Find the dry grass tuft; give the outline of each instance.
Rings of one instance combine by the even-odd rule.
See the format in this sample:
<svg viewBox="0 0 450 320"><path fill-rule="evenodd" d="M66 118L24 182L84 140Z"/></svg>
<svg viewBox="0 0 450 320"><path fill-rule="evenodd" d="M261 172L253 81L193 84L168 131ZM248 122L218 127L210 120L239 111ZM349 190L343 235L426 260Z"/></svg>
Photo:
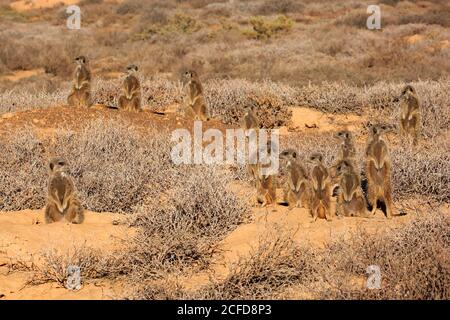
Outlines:
<svg viewBox="0 0 450 320"><path fill-rule="evenodd" d="M31 276L27 281L26 285L38 285L50 282L55 282L65 286L68 276L68 268L71 266L76 266L80 268L81 274L81 282L83 283L91 279L106 278L115 278L126 273L129 267L125 262L122 255L116 253L107 255L97 250L82 245L80 246L75 246L67 251L63 251L55 248L47 249L40 254L37 261L26 261L22 259L14 261L10 264L10 271L24 271L31 272Z"/></svg>
<svg viewBox="0 0 450 320"><path fill-rule="evenodd" d="M165 191L163 195L156 193L142 205L136 208L136 214L130 217L130 225L138 227L138 233L132 242L132 248L128 254L133 268L132 276L133 282L145 284L156 279L161 279L169 273L185 272L189 270L199 270L207 267L213 254L217 251L217 242L248 217L249 213L248 203L236 196L227 186L229 178L215 168L182 168L178 173L177 182L172 188Z"/></svg>

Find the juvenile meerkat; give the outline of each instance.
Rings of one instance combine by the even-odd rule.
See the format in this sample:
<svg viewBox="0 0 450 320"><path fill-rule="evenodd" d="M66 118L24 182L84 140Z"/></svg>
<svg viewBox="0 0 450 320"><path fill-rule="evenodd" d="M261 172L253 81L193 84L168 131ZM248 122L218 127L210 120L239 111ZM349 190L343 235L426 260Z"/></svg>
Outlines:
<svg viewBox="0 0 450 320"><path fill-rule="evenodd" d="M388 131L388 127L384 125L376 125L371 128L370 134L371 133L366 150L366 173L368 184L368 199L369 203L372 207L372 214L374 214L377 207L377 200L384 202L386 209L386 217L391 218L393 213L392 208L393 210L391 183L391 161L387 145L383 138L384 133Z"/></svg>
<svg viewBox="0 0 450 320"><path fill-rule="evenodd" d="M88 107L92 105L91 98L91 74L88 61L85 56L80 56L75 58L76 66L74 73L74 81L72 91L69 95L67 99L68 105L73 106L81 106Z"/></svg>
<svg viewBox="0 0 450 320"><path fill-rule="evenodd" d="M337 160L338 164L342 160L348 160L352 162L352 165L355 170L355 172L359 172L359 166L357 165L356 150L352 133L348 130L339 130L334 136L341 142L339 148ZM336 175L336 170L337 164L330 168L330 173L332 177L332 185L333 195L339 186L339 179Z"/></svg>
<svg viewBox="0 0 450 320"><path fill-rule="evenodd" d="M50 170L50 175L48 185L48 190L47 203L45 209L45 219L46 223L50 223L58 221L64 218L67 221L78 225L84 221L84 210L79 201L75 193L75 190L73 182L69 174L67 162L61 157L51 159L49 166Z"/></svg>
<svg viewBox="0 0 450 320"><path fill-rule="evenodd" d="M142 111L141 104L141 89L140 82L137 76L138 68L136 65L129 65L126 69L126 75L123 81L122 88L122 94L119 98L118 105L119 103L119 109L122 109L130 111Z"/></svg>
<svg viewBox="0 0 450 320"><path fill-rule="evenodd" d="M310 190L310 186L306 170L298 160L298 155L296 151L292 149L287 149L280 153L280 158L287 160L287 179L286 183L284 187L284 196L285 200L287 200L290 210L296 207L309 207Z"/></svg>
<svg viewBox="0 0 450 320"><path fill-rule="evenodd" d="M262 208L268 205L275 205L276 199L277 175L270 171L271 165L272 146L272 142L269 140L266 144L266 152L262 152L262 147L258 149L257 158L256 164L249 164L249 170L254 177L257 194L257 201L262 204ZM262 157L264 153L266 157Z"/></svg>
<svg viewBox="0 0 450 320"><path fill-rule="evenodd" d="M354 145L353 137L350 131L346 130L341 130L336 133L336 137L341 141L341 143L338 155L339 159L356 159L356 149Z"/></svg>
<svg viewBox="0 0 450 320"><path fill-rule="evenodd" d="M311 174L311 184L312 188L310 204L310 212L312 216L314 222L318 218L326 219L328 221L332 221L331 204L331 178L327 168L323 165L323 157L320 153L315 153L310 156L309 161L311 163L314 165Z"/></svg>
<svg viewBox="0 0 450 320"><path fill-rule="evenodd" d="M418 144L419 134L419 130L421 123L421 106L419 98L414 88L410 85L406 85L403 89L399 97L393 100L397 102L400 101L400 135L405 136L412 137L414 146Z"/></svg>
<svg viewBox="0 0 450 320"><path fill-rule="evenodd" d="M203 93L203 87L201 83L198 75L196 71L192 70L189 70L184 73L184 76L187 82L186 86L187 90L187 104L185 108L185 115L190 118L197 120L205 121L209 120L207 113L207 108Z"/></svg>
<svg viewBox="0 0 450 320"><path fill-rule="evenodd" d="M336 174L339 180L339 192L337 202L337 208L336 212L338 216L344 216L349 217L353 216L364 217L369 217L369 215L364 195L361 187L361 183L359 175L355 170L352 163L348 158L343 160L340 160L336 166Z"/></svg>
<svg viewBox="0 0 450 320"><path fill-rule="evenodd" d="M274 205L276 201L276 185L277 187L276 179L276 175L268 175L262 174L261 170L258 170L258 174L256 179L257 199L258 203L261 203L262 208L268 205Z"/></svg>

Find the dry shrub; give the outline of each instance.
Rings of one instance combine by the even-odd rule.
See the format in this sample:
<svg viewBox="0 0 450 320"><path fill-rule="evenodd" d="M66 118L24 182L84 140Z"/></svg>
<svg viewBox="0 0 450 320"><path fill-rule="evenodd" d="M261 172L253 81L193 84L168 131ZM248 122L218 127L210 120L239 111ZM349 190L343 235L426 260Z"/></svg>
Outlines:
<svg viewBox="0 0 450 320"><path fill-rule="evenodd" d="M265 39L270 38L276 35L289 32L292 28L294 24L293 20L283 15L279 15L279 16L272 20L268 20L260 16L251 17L249 22L252 26L252 30L245 30L244 33L248 36L252 38L261 39Z"/></svg>
<svg viewBox="0 0 450 320"><path fill-rule="evenodd" d="M170 81L164 78L156 77L157 78L147 80L141 79L142 95L142 104L144 105L148 104L149 108L155 111L161 112L165 111L168 106L175 103L180 103L182 99L182 87L180 82ZM118 100L121 93L119 89L121 86L121 82L116 80L115 81L97 80L94 85L94 99L95 103L102 104L108 106L117 106Z"/></svg>
<svg viewBox="0 0 450 320"><path fill-rule="evenodd" d="M417 24L421 23L426 24L433 24L440 25L446 28L450 28L450 18L449 20L450 12L450 7L448 4L442 6L438 9L433 9L429 10L425 13L408 15L400 17L399 24Z"/></svg>
<svg viewBox="0 0 450 320"><path fill-rule="evenodd" d="M179 167L176 185L161 194L155 191L155 195L149 197L145 203L136 208L136 214L129 218L131 225L138 227L138 233L133 240L129 256L133 269L132 276L133 282L147 284L156 279L161 279L169 273L185 272L190 269L198 270L204 268L209 264L211 256L217 251L217 243L228 233L241 223L249 214L248 203L236 196L228 187L229 178L223 173L214 168L202 167Z"/></svg>
<svg viewBox="0 0 450 320"><path fill-rule="evenodd" d="M420 81L411 83L416 90L421 102L422 125L420 130L422 137L427 139L434 138L443 132L447 131L450 125L450 93L450 79L442 79L438 81ZM367 103L371 108L369 115L372 121L380 119L392 125L396 125L399 121L399 104L394 102L394 98L400 94L404 84L389 83L381 82L373 86L366 89L365 94Z"/></svg>
<svg viewBox="0 0 450 320"><path fill-rule="evenodd" d="M362 9L360 9L348 12L343 16L336 19L335 24L338 26L349 26L363 29L366 28L367 20L370 14L366 13L366 8Z"/></svg>
<svg viewBox="0 0 450 320"><path fill-rule="evenodd" d="M304 86L298 89L298 104L301 106L306 106L314 108L324 112L339 113L353 113L360 114L363 112L364 98L360 88L355 87L344 83L343 84L334 82L332 83L325 82L320 85L312 85Z"/></svg>
<svg viewBox="0 0 450 320"><path fill-rule="evenodd" d="M254 83L244 80L210 80L205 86L206 99L212 115L219 117L227 124L237 124L243 115L245 106L254 106L258 117L262 125L266 128L275 128L287 124L290 120L292 114L287 106L294 103L295 92L291 87L275 83L268 81L260 83Z"/></svg>
<svg viewBox="0 0 450 320"><path fill-rule="evenodd" d="M450 296L450 271L449 267L450 257L450 218L441 212L420 213L404 227L373 234L362 229L345 235L337 235L324 249L307 246L297 246L289 235L280 233L275 237L267 237L259 243L259 247L247 257L240 260L232 269L229 275L222 281L213 281L208 285L194 292L166 291L164 296L203 299L267 299L292 298L304 294L311 295L315 299L427 299L434 300L439 299L448 300ZM366 287L367 276L366 269L372 265L379 266L381 271L381 289L370 289Z"/></svg>
<svg viewBox="0 0 450 320"><path fill-rule="evenodd" d="M69 162L73 176L81 198L87 208L94 211L125 212L132 212L134 206L140 203L148 195L150 188L157 188L169 182L171 177L170 147L165 141L163 133L154 135L150 138L142 136L125 122L97 119L87 124L85 128L79 133L62 133L57 136L53 153L65 157Z"/></svg>
<svg viewBox="0 0 450 320"><path fill-rule="evenodd" d="M400 199L411 198L415 196L425 196L429 199L441 202L450 202L450 165L450 155L448 151L450 148L450 141L443 139L438 140L434 140L425 146L418 149L414 149L403 145L393 147L390 152L392 163L392 183L395 198Z"/></svg>
<svg viewBox="0 0 450 320"><path fill-rule="evenodd" d="M142 136L138 133L125 122L98 119L88 123L79 134L64 131L57 134L53 141L41 141L33 134L31 129L16 134L17 138L8 143L0 142L4 155L2 159L0 186L1 203L0 210L41 209L45 204L47 180L48 176L47 167L49 158L56 155L65 157L68 161L80 198L87 209L102 212L132 212L134 206L140 203L149 193L151 188L166 188L173 182L171 174L172 168L170 157L170 146L165 142L167 139L164 132L154 135L150 138ZM50 147L45 155L43 145Z"/></svg>
<svg viewBox="0 0 450 320"><path fill-rule="evenodd" d="M14 139L9 142L0 141L0 148L2 151L2 157L0 157L0 211L42 208L45 200L45 191L47 173L42 143L32 132L32 128L25 128L16 134Z"/></svg>
<svg viewBox="0 0 450 320"><path fill-rule="evenodd" d="M279 299L285 290L294 284L298 283L307 284L315 280L314 267L316 257L313 248L301 248L297 247L291 237L284 230L280 233L275 235L271 234L261 238L258 247L254 249L247 257L242 257L236 264L232 266L229 275L221 282L216 282L199 290L200 291L193 295L197 298L221 300L242 299Z"/></svg>
<svg viewBox="0 0 450 320"><path fill-rule="evenodd" d="M159 78L152 79L154 80L145 81L142 87L142 92L144 100L152 110L160 112L165 111L166 108L172 104L177 103L181 103L183 95L182 90L182 86L180 82L174 82Z"/></svg>
<svg viewBox="0 0 450 320"><path fill-rule="evenodd" d="M320 298L331 299L393 299L434 300L441 299L448 300L450 296L450 249L450 221L449 216L438 212L421 213L404 227L384 233L372 234L362 231L344 239L337 239L327 247L325 258L322 263L330 268L323 268L327 284L318 294ZM380 267L382 280L380 290L365 288L366 268L371 265L376 265ZM364 279L364 285L354 285L353 279Z"/></svg>
<svg viewBox="0 0 450 320"><path fill-rule="evenodd" d="M10 70L24 70L38 68L44 68L46 73L50 73L65 78L72 74L73 68L73 52L79 50L78 38L70 36L56 41L46 38L35 37L31 38L24 35L17 35L6 33L0 34L0 42L2 42L0 49L0 59L5 66Z"/></svg>
<svg viewBox="0 0 450 320"><path fill-rule="evenodd" d="M280 0L276 1L270 0L265 0L257 7L256 14L262 15L285 14L302 11L304 5L294 0Z"/></svg>
<svg viewBox="0 0 450 320"><path fill-rule="evenodd" d="M55 84L51 82L37 83L32 83L29 85L16 86L10 89L0 92L0 114L9 112L13 112L32 109L62 105L66 103L68 91L65 89L55 88Z"/></svg>
<svg viewBox="0 0 450 320"><path fill-rule="evenodd" d="M123 255L119 253L109 254L106 255L99 250L93 249L84 245L80 245L64 251L60 249L53 248L47 249L38 256L38 261L26 261L22 259L13 260L9 267L11 271L23 271L32 272L25 285L38 285L50 282L55 282L64 286L68 277L68 268L71 266L76 266L80 268L81 278L82 283L91 279L106 278L112 278L116 279L119 276L128 272L129 267L123 259Z"/></svg>

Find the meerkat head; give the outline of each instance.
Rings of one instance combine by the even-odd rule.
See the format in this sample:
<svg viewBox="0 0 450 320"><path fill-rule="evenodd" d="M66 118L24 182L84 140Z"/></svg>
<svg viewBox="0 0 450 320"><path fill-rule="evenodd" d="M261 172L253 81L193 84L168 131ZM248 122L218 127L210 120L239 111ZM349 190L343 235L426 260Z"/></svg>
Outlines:
<svg viewBox="0 0 450 320"><path fill-rule="evenodd" d="M377 136L379 137L385 134L386 133L391 131L391 129L388 125L384 124L376 124L372 126L370 130L372 136Z"/></svg>
<svg viewBox="0 0 450 320"><path fill-rule="evenodd" d="M350 131L346 130L341 130L336 133L336 136L338 139L343 141L351 138L351 134Z"/></svg>
<svg viewBox="0 0 450 320"><path fill-rule="evenodd" d="M185 71L184 73L184 77L188 80L190 81L192 79L197 79L198 77L198 75L195 70L190 69L190 70Z"/></svg>
<svg viewBox="0 0 450 320"><path fill-rule="evenodd" d="M352 169L352 164L347 160L340 160L336 166L336 171L335 169L336 176L340 176L346 173L349 173Z"/></svg>
<svg viewBox="0 0 450 320"><path fill-rule="evenodd" d="M138 66L137 66L133 64L132 64L128 66L127 65L126 72L128 74L134 74L138 72Z"/></svg>
<svg viewBox="0 0 450 320"><path fill-rule="evenodd" d="M288 162L294 161L298 159L298 156L297 151L296 151L292 149L286 149L280 153L280 158L288 160Z"/></svg>
<svg viewBox="0 0 450 320"><path fill-rule="evenodd" d="M253 105L247 106L249 105L245 106L244 107L244 113L248 115L250 112L254 111L254 107Z"/></svg>
<svg viewBox="0 0 450 320"><path fill-rule="evenodd" d="M416 94L416 92L413 86L409 85L406 85L402 90L400 95L394 99L394 102L397 102L403 99L407 100L408 99Z"/></svg>
<svg viewBox="0 0 450 320"><path fill-rule="evenodd" d="M318 153L314 153L308 158L308 162L309 162L313 164L321 164L323 160L323 158L322 154Z"/></svg>
<svg viewBox="0 0 450 320"><path fill-rule="evenodd" d="M75 62L79 65L86 65L88 62L87 58L84 56L79 56L75 58Z"/></svg>
<svg viewBox="0 0 450 320"><path fill-rule="evenodd" d="M64 158L60 157L57 157L50 160L49 167L51 172L64 172L68 170L68 164L66 160Z"/></svg>

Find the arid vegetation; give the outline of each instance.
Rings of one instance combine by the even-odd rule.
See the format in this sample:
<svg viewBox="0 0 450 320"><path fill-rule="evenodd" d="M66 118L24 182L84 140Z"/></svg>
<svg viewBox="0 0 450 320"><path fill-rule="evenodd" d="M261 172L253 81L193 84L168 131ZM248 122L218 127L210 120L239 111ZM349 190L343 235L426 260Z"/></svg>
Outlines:
<svg viewBox="0 0 450 320"><path fill-rule="evenodd" d="M109 240L121 244L101 251L84 243L62 248L46 247L29 260L20 253L9 258L7 275L22 272L28 274L27 287L53 283L65 286L68 265L81 266L83 284L101 279L121 286L114 298L141 299L450 299L450 221L449 217L450 185L450 44L449 5L447 1L379 1L382 12L382 30L366 29L368 1L222 0L169 0L139 1L81 0L82 30L67 30L65 4L20 11L7 1L0 0L0 214L26 210L41 211L46 201L49 159L57 155L68 160L77 193L88 214L114 213L121 217L108 225L130 229L129 235ZM175 165L170 157L172 129L192 126L179 112L184 98L182 72L192 68L199 72L212 121L204 125L222 130L237 127L246 107L252 107L263 129L280 129L280 151L288 147L298 151L299 159L309 172L312 166L305 161L314 151L322 153L326 167L336 165L339 145L335 131L349 129L355 138L357 167L361 172L363 191L367 193L365 150L370 126L380 122L393 129L386 137L392 163L392 188L396 215L390 220L351 218L330 222L326 225L301 221L309 212L300 207L290 211L278 204L268 209L256 205L254 185L245 165ZM78 108L77 116L69 117L65 101L70 90L75 56L88 55L92 76L93 107L88 111ZM421 101L420 145L412 147L399 136L399 103L395 101L406 83L413 85ZM116 109L125 66L138 64L144 111L138 114ZM382 290L367 290L367 266L378 265L382 271ZM260 224L264 220L264 231L244 234L227 243L234 232ZM27 222L27 228L42 228L42 221ZM257 241L248 252L238 245ZM286 180L283 162L278 187ZM16 78L20 71L30 71L30 75Z"/></svg>

